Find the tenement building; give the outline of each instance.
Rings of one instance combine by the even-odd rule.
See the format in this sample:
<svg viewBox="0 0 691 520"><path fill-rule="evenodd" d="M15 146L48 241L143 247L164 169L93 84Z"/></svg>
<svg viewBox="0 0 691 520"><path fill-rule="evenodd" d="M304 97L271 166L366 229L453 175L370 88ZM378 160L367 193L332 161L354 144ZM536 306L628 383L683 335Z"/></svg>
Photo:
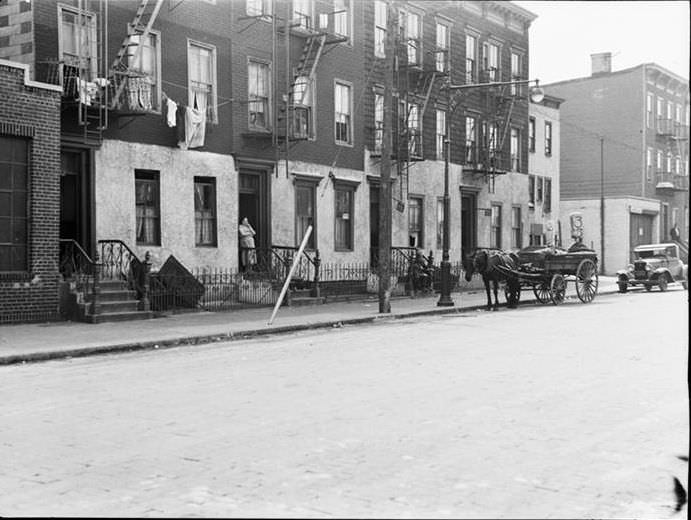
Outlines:
<svg viewBox="0 0 691 520"><path fill-rule="evenodd" d="M46 217L31 222L50 231L52 253L40 261L59 265L62 279L81 273L64 291L99 296L99 279L140 279L141 272L171 269L245 271L255 263L285 262L310 230L306 253L313 265L375 263L381 218L393 218L392 246L403 249L419 248L439 260L442 251L444 179L448 170L451 262L476 247L515 249L532 242L554 241L556 197L546 193L558 189L548 173L530 174L529 28L536 15L510 2L357 0L0 0L0 58L22 63L30 81L53 85L46 89L22 87L35 96L59 98L59 123L53 136L60 162L43 164L55 178L55 189L28 207ZM392 168L393 215L380 212L381 166L386 160ZM7 101L3 81L3 123L20 110L34 112L37 105L29 95ZM0 275L33 280L27 259L0 265ZM246 217L254 232L252 254L240 242L238 227ZM381 156L383 136L391 136L388 156ZM538 206L532 201L536 193L553 204ZM3 148L3 164L15 156ZM151 303L140 299L139 311L146 311ZM91 315L103 306L92 299ZM383 106L387 89L392 103Z"/></svg>
<svg viewBox="0 0 691 520"><path fill-rule="evenodd" d="M688 163L689 107L688 81L654 63L647 63L623 70L612 71L611 53L592 54L592 71L589 77L566 80L545 86L547 92L566 99L561 109L561 219L566 223L573 214L580 215L583 225L584 242L599 253L606 272L611 273L626 266L634 247L640 244L671 241L670 231L676 225L680 231L680 244L686 259L688 252L689 198Z"/></svg>

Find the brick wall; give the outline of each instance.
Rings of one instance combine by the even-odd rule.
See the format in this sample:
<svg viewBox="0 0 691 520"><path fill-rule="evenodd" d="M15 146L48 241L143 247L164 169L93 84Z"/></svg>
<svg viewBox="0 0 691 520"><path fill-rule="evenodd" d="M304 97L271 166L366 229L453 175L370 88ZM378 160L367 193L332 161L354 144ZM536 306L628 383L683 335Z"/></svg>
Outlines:
<svg viewBox="0 0 691 520"><path fill-rule="evenodd" d="M0 135L27 138L30 142L29 151L28 222L28 268L21 272L0 272L0 323L51 319L57 317L58 305L58 253L60 178L59 142L60 136L60 93L31 82L25 83L25 67L0 60Z"/></svg>

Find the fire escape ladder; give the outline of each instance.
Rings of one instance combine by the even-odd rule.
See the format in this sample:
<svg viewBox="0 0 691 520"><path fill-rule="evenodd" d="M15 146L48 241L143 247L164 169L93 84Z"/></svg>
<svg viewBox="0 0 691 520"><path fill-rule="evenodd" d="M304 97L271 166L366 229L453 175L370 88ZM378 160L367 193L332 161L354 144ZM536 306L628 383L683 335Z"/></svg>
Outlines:
<svg viewBox="0 0 691 520"><path fill-rule="evenodd" d="M112 107L116 108L127 83L127 75L130 71L129 67L129 63L136 61L157 17L164 0L142 0L131 24L128 28L128 32L111 66L111 70L115 84L114 92L112 98ZM138 37L139 43L133 41L135 36ZM134 46L134 52L129 52Z"/></svg>
<svg viewBox="0 0 691 520"><path fill-rule="evenodd" d="M298 66L294 75L291 90L294 86L297 78L303 76L307 76L310 82L314 79L319 61L325 44L326 38L326 34L319 34L308 37L299 60Z"/></svg>
<svg viewBox="0 0 691 520"><path fill-rule="evenodd" d="M425 112L426 114L426 109L431 96L436 77L437 72L433 71L431 75L426 75L426 79L429 79L429 83L426 87L426 92L421 112L420 117L422 120L424 117Z"/></svg>

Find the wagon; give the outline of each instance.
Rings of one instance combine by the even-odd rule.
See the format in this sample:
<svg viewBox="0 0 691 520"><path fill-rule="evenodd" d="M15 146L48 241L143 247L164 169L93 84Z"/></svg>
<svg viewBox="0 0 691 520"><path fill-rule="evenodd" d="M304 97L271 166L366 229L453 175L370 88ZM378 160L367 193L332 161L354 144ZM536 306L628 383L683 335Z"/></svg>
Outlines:
<svg viewBox="0 0 691 520"><path fill-rule="evenodd" d="M518 259L515 270L504 266L496 266L506 278L505 294L509 305L516 305L520 299L521 291L525 289L532 289L538 301L543 304L550 303L558 305L564 301L568 279L576 283L576 291L579 299L584 303L589 303L596 297L598 286L597 254L588 248L575 251L566 251L556 248L530 246L518 252Z"/></svg>

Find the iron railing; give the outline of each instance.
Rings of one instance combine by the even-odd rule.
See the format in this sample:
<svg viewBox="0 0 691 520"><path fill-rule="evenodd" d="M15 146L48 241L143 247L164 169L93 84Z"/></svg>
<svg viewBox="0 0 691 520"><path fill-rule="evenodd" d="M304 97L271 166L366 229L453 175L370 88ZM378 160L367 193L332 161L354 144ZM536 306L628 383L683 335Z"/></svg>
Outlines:
<svg viewBox="0 0 691 520"><path fill-rule="evenodd" d="M87 298L93 298L96 292L96 283L98 268L98 263L92 259L76 241L72 239L59 239L59 270L64 279L74 284L74 289L79 298L83 301Z"/></svg>

